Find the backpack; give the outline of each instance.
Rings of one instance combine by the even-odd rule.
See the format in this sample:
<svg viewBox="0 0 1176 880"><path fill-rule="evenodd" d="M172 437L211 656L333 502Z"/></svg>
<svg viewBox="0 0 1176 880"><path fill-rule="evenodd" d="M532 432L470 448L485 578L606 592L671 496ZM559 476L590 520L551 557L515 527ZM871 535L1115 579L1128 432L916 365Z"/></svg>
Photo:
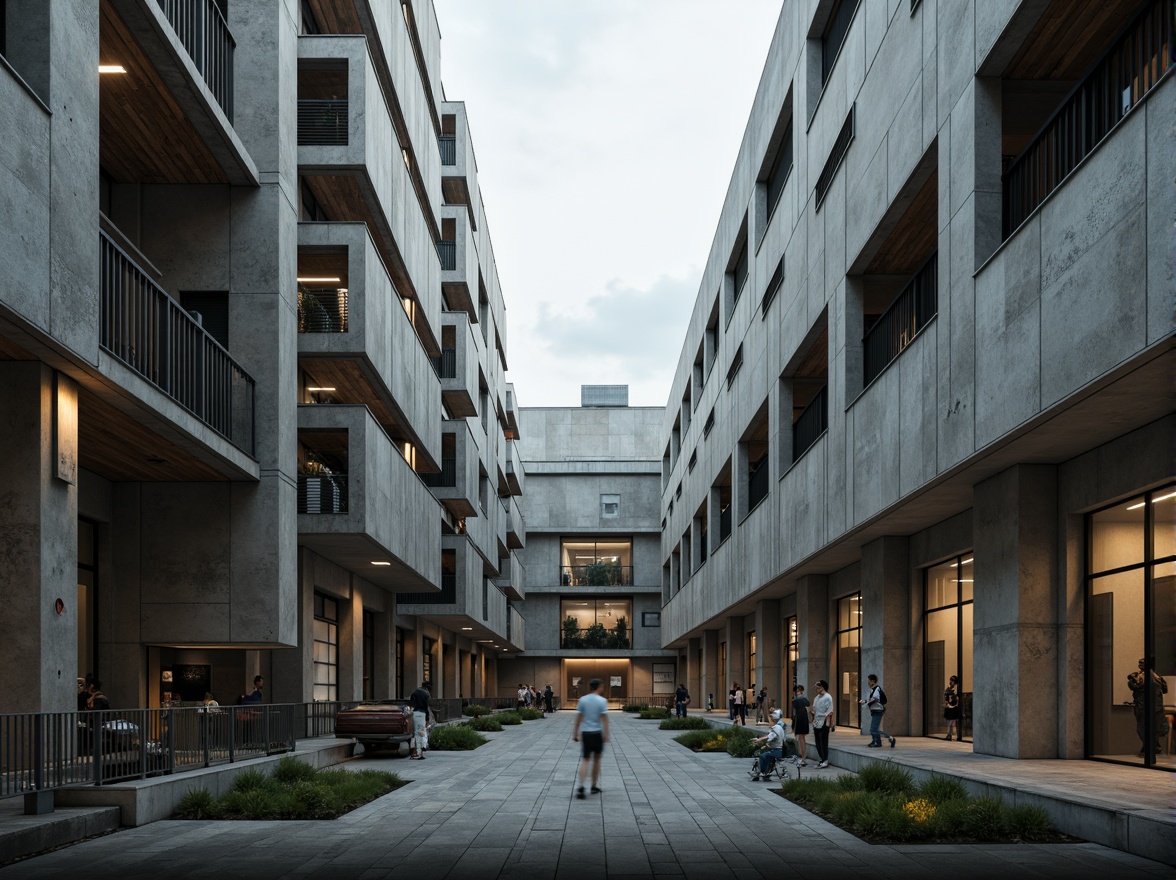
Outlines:
<svg viewBox="0 0 1176 880"><path fill-rule="evenodd" d="M879 703L884 706L886 705L887 701L887 697L884 690L879 685L878 689L879 699Z"/></svg>

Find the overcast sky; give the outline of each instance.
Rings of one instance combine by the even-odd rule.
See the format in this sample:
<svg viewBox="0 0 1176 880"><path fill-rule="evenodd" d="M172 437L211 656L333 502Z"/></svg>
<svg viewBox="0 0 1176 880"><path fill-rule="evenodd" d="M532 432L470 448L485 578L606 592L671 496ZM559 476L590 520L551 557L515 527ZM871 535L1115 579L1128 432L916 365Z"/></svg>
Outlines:
<svg viewBox="0 0 1176 880"><path fill-rule="evenodd" d="M578 406L581 384L628 384L630 405L664 405L722 203L782 2L777 0L434 0L441 36L442 78L447 98L466 102L487 218L507 311L508 380L514 382L520 406Z"/></svg>

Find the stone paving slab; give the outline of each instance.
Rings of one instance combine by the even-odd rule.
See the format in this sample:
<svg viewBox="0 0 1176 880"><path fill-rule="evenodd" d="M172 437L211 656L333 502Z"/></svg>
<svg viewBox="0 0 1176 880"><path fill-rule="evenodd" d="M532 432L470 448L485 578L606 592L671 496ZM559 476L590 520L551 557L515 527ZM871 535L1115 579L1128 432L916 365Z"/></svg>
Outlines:
<svg viewBox="0 0 1176 880"><path fill-rule="evenodd" d="M830 878L1078 878L1175 878L1176 871L1170 866L1097 845L876 846L864 843L748 779L745 762L722 754L694 754L679 745L654 722L611 712L613 740L605 749L600 793L582 801L573 798L578 747L570 738L574 713L566 711L491 735L491 743L470 753L431 752L424 762L398 757L360 758L342 765L348 769L380 768L397 772L412 783L333 822L192 822L165 820L86 842L0 869L0 880L30 880L78 876L124 880L161 877L266 880L302 880L400 877L405 880L476 880L495 878L558 880L682 878L688 880L779 878L781 874ZM1075 774L1088 774L1089 763L1072 761ZM814 774L834 776L833 767Z"/></svg>

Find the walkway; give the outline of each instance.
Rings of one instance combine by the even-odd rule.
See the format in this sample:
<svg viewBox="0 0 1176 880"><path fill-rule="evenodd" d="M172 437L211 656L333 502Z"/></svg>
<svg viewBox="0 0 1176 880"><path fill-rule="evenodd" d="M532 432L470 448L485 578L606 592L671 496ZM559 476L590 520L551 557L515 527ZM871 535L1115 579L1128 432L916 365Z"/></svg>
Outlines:
<svg viewBox="0 0 1176 880"><path fill-rule="evenodd" d="M93 840L1 869L0 880L78 876L124 880L149 877L269 878L403 878L407 880L502 878L569 880L661 876L707 880L795 877L929 878L1143 878L1176 877L1174 868L1097 845L874 846L862 842L747 779L746 763L722 754L692 754L654 723L612 712L613 741L606 749L601 793L583 801L573 799L577 746L570 741L573 712L563 712L491 735L492 742L469 754L432 752L424 762L390 758L351 761L347 768L390 768L413 783L334 822L158 822Z"/></svg>

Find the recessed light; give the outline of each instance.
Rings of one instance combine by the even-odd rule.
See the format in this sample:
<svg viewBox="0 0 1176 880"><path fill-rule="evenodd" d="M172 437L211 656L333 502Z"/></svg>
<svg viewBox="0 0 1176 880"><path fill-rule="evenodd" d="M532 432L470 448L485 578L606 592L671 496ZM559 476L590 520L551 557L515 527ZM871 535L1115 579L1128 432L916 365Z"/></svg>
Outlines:
<svg viewBox="0 0 1176 880"><path fill-rule="evenodd" d="M462 627L462 631L472 631L472 627Z"/></svg>
<svg viewBox="0 0 1176 880"><path fill-rule="evenodd" d="M124 66L117 64L100 64L98 67L99 74L124 74L127 72Z"/></svg>
<svg viewBox="0 0 1176 880"><path fill-rule="evenodd" d="M308 392L335 392L337 388L329 386L308 386L307 389Z"/></svg>
<svg viewBox="0 0 1176 880"><path fill-rule="evenodd" d="M391 566L392 564L390 561L374 560L370 563L375 566Z"/></svg>
<svg viewBox="0 0 1176 880"><path fill-rule="evenodd" d="M1142 508L1145 506L1145 502L1142 501L1138 503L1127 507L1126 510L1130 511Z"/></svg>
<svg viewBox="0 0 1176 880"><path fill-rule="evenodd" d="M297 283L334 283L336 284L341 282L341 277L297 277Z"/></svg>

